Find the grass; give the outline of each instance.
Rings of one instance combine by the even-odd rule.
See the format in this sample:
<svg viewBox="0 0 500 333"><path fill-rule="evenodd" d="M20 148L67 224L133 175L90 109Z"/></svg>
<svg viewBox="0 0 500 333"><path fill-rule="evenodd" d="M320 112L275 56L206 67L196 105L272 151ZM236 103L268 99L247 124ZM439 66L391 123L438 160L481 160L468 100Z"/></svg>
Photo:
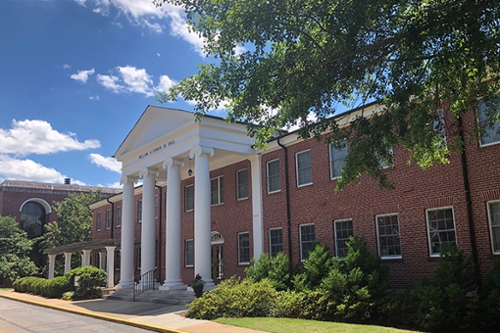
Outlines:
<svg viewBox="0 0 500 333"><path fill-rule="evenodd" d="M220 318L214 321L219 323L242 327L274 333L328 333L332 332L341 333L414 333L419 331L406 330L380 326L341 323L285 318Z"/></svg>

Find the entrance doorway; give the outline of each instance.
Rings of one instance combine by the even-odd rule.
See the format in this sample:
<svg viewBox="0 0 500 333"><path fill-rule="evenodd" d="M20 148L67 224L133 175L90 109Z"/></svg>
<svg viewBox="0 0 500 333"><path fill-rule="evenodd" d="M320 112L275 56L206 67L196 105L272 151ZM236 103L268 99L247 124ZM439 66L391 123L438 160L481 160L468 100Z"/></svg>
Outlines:
<svg viewBox="0 0 500 333"><path fill-rule="evenodd" d="M223 246L224 240L221 234L214 230L211 234L211 251L212 279L216 285L223 279L223 268L224 264L223 257Z"/></svg>

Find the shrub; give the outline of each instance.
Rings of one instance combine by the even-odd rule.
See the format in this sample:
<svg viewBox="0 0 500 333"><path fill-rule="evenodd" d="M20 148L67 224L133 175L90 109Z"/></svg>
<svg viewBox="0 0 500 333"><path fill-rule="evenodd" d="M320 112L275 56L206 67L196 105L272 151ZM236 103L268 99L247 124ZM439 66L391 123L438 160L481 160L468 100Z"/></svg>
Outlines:
<svg viewBox="0 0 500 333"><path fill-rule="evenodd" d="M482 327L485 332L492 332L499 329L498 328L500 325L500 318L498 315L500 312L500 259L497 258L494 262L494 266L488 277L488 280L485 289L482 294L481 311L481 321Z"/></svg>
<svg viewBox="0 0 500 333"><path fill-rule="evenodd" d="M478 298L475 296L467 297L477 290L477 288L474 282L474 269L472 261L463 251L454 246L448 244L440 249L440 254L439 265L434 274L434 278L432 281L426 278L422 279L417 287L417 295L420 301L418 309L418 315L421 326L426 329L443 331L447 330L451 331L464 330L470 328L475 321L475 316L478 303Z"/></svg>
<svg viewBox="0 0 500 333"><path fill-rule="evenodd" d="M304 307L306 303L306 293L301 292L289 291L281 291L277 293L275 305L271 310L269 315L273 317L288 318L304 318L303 313Z"/></svg>
<svg viewBox="0 0 500 333"><path fill-rule="evenodd" d="M190 303L190 307L186 314L187 317L193 318L210 320L222 317L254 317L267 316L272 310L275 305L277 294L270 281L265 279L257 283L253 283L251 279L242 279L233 277L228 280L222 281L217 288L209 292L205 292L202 297L196 299Z"/></svg>
<svg viewBox="0 0 500 333"><path fill-rule="evenodd" d="M414 327L418 326L418 318L415 309L417 309L419 305L419 301L415 293L406 291L404 292L389 292L377 302L377 313L379 322L388 325L395 327Z"/></svg>
<svg viewBox="0 0 500 333"><path fill-rule="evenodd" d="M268 279L276 290L280 291L289 289L291 284L289 262L288 256L281 252L272 258L266 253L262 253L257 260L253 259L251 261L251 266L245 268L246 276L254 282L259 282L264 279Z"/></svg>
<svg viewBox="0 0 500 333"><path fill-rule="evenodd" d="M68 291L64 293L63 292L62 299L65 300L72 300L74 296L75 293L72 291Z"/></svg>
<svg viewBox="0 0 500 333"><path fill-rule="evenodd" d="M294 276L293 281L294 288L298 291L313 290L319 286L323 278L327 276L332 266L332 257L327 246L318 243L308 256L303 263L304 267L302 271Z"/></svg>
<svg viewBox="0 0 500 333"><path fill-rule="evenodd" d="M93 266L87 266L85 267L79 267L72 270L66 273L65 275L68 280L70 285L74 286L75 277L78 276L78 285L74 289L76 298L85 299L98 297L98 293L99 287L105 287L107 279L106 272L103 270Z"/></svg>
<svg viewBox="0 0 500 333"><path fill-rule="evenodd" d="M59 276L52 279L48 280L47 285L47 295L45 296L52 298L61 298L65 292L66 292L72 289L69 278L66 276Z"/></svg>

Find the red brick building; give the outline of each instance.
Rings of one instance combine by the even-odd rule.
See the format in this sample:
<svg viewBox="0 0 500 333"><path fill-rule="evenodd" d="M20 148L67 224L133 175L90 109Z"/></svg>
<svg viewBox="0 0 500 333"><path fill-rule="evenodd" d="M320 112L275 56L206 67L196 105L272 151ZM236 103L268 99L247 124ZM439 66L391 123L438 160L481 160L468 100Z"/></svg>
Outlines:
<svg viewBox="0 0 500 333"><path fill-rule="evenodd" d="M415 165L408 165L408 152L397 146L393 150L393 164L385 167L384 172L396 188L380 190L378 183L363 175L360 186L350 185L339 194L335 194L336 183L346 152L314 139L300 140L295 133L285 134L270 141L267 151L254 151L243 124L226 124L222 119L207 117L197 124L190 113L176 110L148 107L115 155L123 164L123 181L130 188L123 193L94 204L94 239L120 238L125 221L136 242L132 244L129 230L129 253L124 259L123 240L120 267L127 265L127 277L121 276L119 287L127 288L132 274L137 275L156 268L156 279L167 289L183 288L198 272L210 283L234 275L242 275L250 260L264 252L274 254L283 250L297 264L305 258L315 240L329 246L333 255L345 256L345 241L352 233L363 236L372 252L378 254L390 267L390 281L393 288L413 287L422 275L429 276L436 267L440 247L447 243L455 244L473 257L483 279L490 272L494 259L500 255L500 144L498 126L483 138L475 139L476 120L471 112L463 116L463 133L466 143L463 155L453 154L448 165L436 165L425 171ZM445 115L445 128L457 128L457 121ZM131 190L136 178L144 178L144 185ZM147 241L149 263L144 257L145 250L140 245ZM446 141L458 134L446 130ZM149 212L146 218L143 200L148 202ZM376 105L370 105L364 111L375 111ZM355 117L361 110L353 110L350 114ZM145 221L154 227L148 230ZM172 238L168 247L169 230ZM143 199L143 191L150 193Z"/></svg>

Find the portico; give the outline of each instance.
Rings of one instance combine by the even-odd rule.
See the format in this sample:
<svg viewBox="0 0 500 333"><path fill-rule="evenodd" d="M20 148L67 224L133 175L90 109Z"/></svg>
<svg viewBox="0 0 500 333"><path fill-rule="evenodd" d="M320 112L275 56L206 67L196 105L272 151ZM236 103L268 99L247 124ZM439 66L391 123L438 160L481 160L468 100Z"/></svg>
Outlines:
<svg viewBox="0 0 500 333"><path fill-rule="evenodd" d="M182 258L181 217L183 209L181 202L183 191L181 184L183 180L194 176L194 275L200 274L206 282L207 287L213 286L211 260L211 235L212 229L211 206L211 184L210 171L242 161L250 161L252 217L253 256L257 257L263 250L262 194L260 156L252 149L253 139L248 137L246 126L242 124L229 124L219 118L206 116L199 122L195 121L194 113L179 110L149 106L123 142L115 154L115 158L122 163L123 207L121 245L121 275L117 289L131 288L134 284L134 184L142 178L141 261L140 269L142 275L155 269L155 242L156 238L155 219L155 185L166 185L166 198L164 207L166 219L166 228L164 236L166 240L165 255L165 281L155 281L161 284L160 289L166 290L187 288L181 277Z"/></svg>

